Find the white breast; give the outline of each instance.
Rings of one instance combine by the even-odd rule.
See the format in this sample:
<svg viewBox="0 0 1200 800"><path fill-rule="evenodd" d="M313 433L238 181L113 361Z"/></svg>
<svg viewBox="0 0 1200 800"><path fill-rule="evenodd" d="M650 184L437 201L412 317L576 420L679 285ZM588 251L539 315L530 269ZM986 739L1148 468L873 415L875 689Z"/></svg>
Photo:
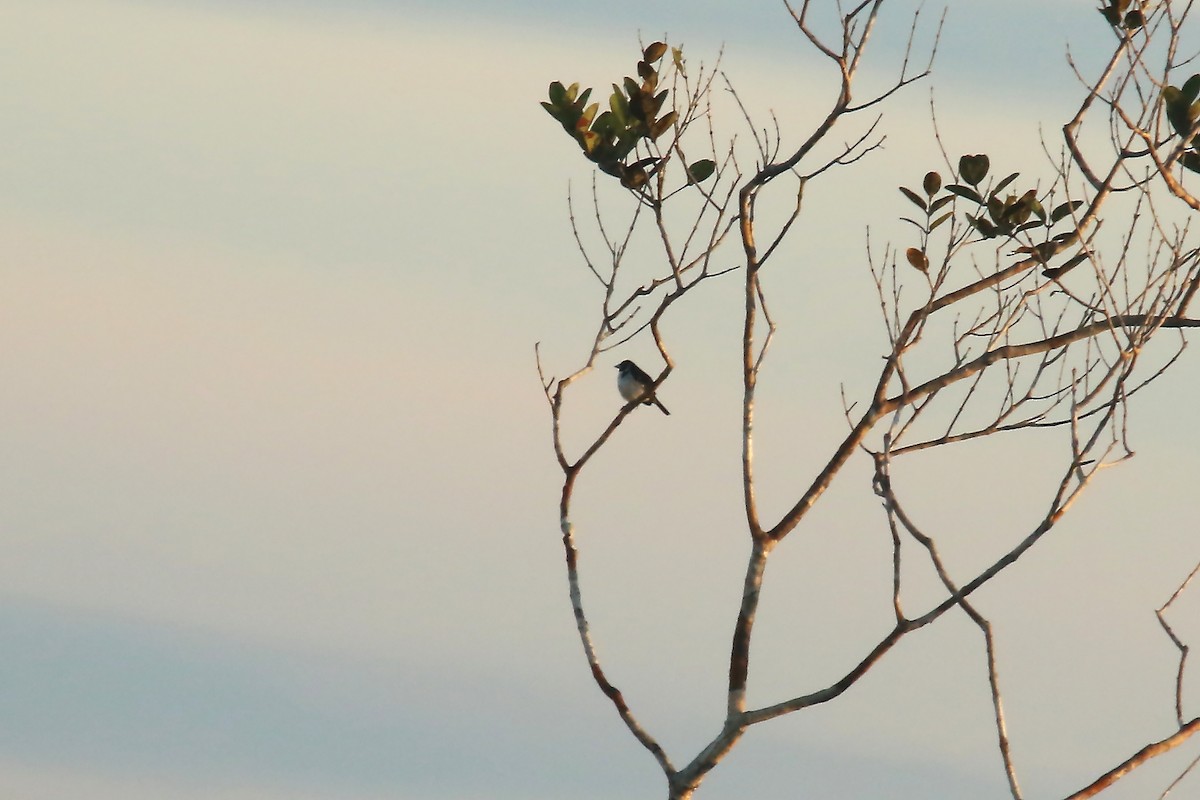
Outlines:
<svg viewBox="0 0 1200 800"><path fill-rule="evenodd" d="M622 371L618 377L618 388L622 398L629 402L641 398L643 387L633 376Z"/></svg>

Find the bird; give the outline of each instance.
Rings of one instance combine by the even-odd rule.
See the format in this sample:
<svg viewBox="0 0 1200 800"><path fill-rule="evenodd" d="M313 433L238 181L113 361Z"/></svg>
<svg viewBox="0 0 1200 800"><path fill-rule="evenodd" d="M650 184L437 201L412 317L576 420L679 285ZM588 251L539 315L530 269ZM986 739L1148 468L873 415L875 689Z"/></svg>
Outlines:
<svg viewBox="0 0 1200 800"><path fill-rule="evenodd" d="M653 383L653 379L630 360L625 360L615 366L619 371L617 384L619 392L624 399L631 402L639 400L644 404L648 405L652 404L656 406L666 415L670 414L667 408L652 394L647 394Z"/></svg>

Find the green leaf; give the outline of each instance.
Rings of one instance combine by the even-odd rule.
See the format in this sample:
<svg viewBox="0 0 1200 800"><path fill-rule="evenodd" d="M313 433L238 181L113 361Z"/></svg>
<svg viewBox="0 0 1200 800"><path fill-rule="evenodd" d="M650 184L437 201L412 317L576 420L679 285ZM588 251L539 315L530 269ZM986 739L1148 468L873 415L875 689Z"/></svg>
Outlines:
<svg viewBox="0 0 1200 800"><path fill-rule="evenodd" d="M1200 153L1193 151L1188 151L1183 154L1179 160L1182 166L1191 171L1200 173Z"/></svg>
<svg viewBox="0 0 1200 800"><path fill-rule="evenodd" d="M998 194L1006 188L1020 175L1017 171L1003 178L992 190L992 194Z"/></svg>
<svg viewBox="0 0 1200 800"><path fill-rule="evenodd" d="M976 203L982 205L984 201L980 195L972 188L958 184L950 184L945 187L947 191Z"/></svg>
<svg viewBox="0 0 1200 800"><path fill-rule="evenodd" d="M709 159L702 159L692 163L687 167L688 179L688 184L693 184L701 182L710 177L715 171L716 165L714 161Z"/></svg>
<svg viewBox="0 0 1200 800"><path fill-rule="evenodd" d="M610 108L615 119L619 125L623 126L627 125L630 117L630 112L628 101L618 87L614 84L614 91L609 100Z"/></svg>
<svg viewBox="0 0 1200 800"><path fill-rule="evenodd" d="M590 128L601 136L609 137L614 135L613 130L613 126L615 123L615 119L611 111L604 111L595 119Z"/></svg>
<svg viewBox="0 0 1200 800"><path fill-rule="evenodd" d="M1162 95L1168 120L1177 133L1182 137L1190 134L1193 121L1192 114L1192 103L1181 90L1173 86L1168 86L1163 91Z"/></svg>
<svg viewBox="0 0 1200 800"><path fill-rule="evenodd" d="M563 106L569 103L566 90L563 84L558 81L554 81L549 86L549 101L555 106Z"/></svg>
<svg viewBox="0 0 1200 800"><path fill-rule="evenodd" d="M1052 280L1059 278L1060 276L1090 257L1090 253L1085 250L1070 259L1057 268L1047 269L1043 271L1043 275Z"/></svg>
<svg viewBox="0 0 1200 800"><path fill-rule="evenodd" d="M1011 204L1001 200L994 194L988 198L987 207L989 214L994 222L999 223L1005 222L1006 212Z"/></svg>
<svg viewBox="0 0 1200 800"><path fill-rule="evenodd" d="M669 90L664 90L654 97L653 100L648 109L647 116L649 118L656 116L662 107L669 94Z"/></svg>
<svg viewBox="0 0 1200 800"><path fill-rule="evenodd" d="M926 194L931 197L937 193L942 186L941 176L935 171L930 171L925 176L923 182L923 188Z"/></svg>
<svg viewBox="0 0 1200 800"><path fill-rule="evenodd" d="M656 41L645 48L643 55L643 60L648 63L656 62L664 56L667 50L667 45L660 41Z"/></svg>
<svg viewBox="0 0 1200 800"><path fill-rule="evenodd" d="M1036 245L1019 247L1015 252L1030 255L1041 264L1045 264L1062 249L1058 243L1051 241L1047 241Z"/></svg>
<svg viewBox="0 0 1200 800"><path fill-rule="evenodd" d="M625 92L629 97L632 105L640 94L641 93L639 84L632 78L628 76L624 78L624 84Z"/></svg>
<svg viewBox="0 0 1200 800"><path fill-rule="evenodd" d="M936 219L929 225L929 231L931 232L945 222L945 221L953 216L953 212L947 212Z"/></svg>
<svg viewBox="0 0 1200 800"><path fill-rule="evenodd" d="M967 213L966 217L970 224L978 230L981 234L987 238L994 238L1000 231L986 219L982 217L977 218Z"/></svg>
<svg viewBox="0 0 1200 800"><path fill-rule="evenodd" d="M1054 208L1050 215L1051 222L1055 223L1070 215L1076 210L1086 203L1081 200L1075 200L1066 202Z"/></svg>
<svg viewBox="0 0 1200 800"><path fill-rule="evenodd" d="M1189 103L1194 102L1200 95L1200 74L1193 74L1183 85L1181 90L1183 95Z"/></svg>
<svg viewBox="0 0 1200 800"><path fill-rule="evenodd" d="M1047 213L1042 203L1035 198L1029 203L1029 207L1032 214L1038 218L1043 224L1047 222Z"/></svg>
<svg viewBox="0 0 1200 800"><path fill-rule="evenodd" d="M959 173L962 179L973 186L977 186L986 176L990 166L989 157L983 154L965 155L960 158L959 165Z"/></svg>
<svg viewBox="0 0 1200 800"><path fill-rule="evenodd" d="M927 202L913 191L900 185L899 189L906 197L923 211L928 211Z"/></svg>
<svg viewBox="0 0 1200 800"><path fill-rule="evenodd" d="M1130 3L1130 0L1107 0L1109 1L1098 10L1112 26L1119 26L1122 24L1122 19Z"/></svg>
<svg viewBox="0 0 1200 800"><path fill-rule="evenodd" d="M1044 222L1046 217L1044 209L1036 197L1036 190L1030 189L1017 199L1010 198L1005 203L1004 216L1006 220L1022 224L1028 220L1031 214L1038 216L1040 220Z"/></svg>

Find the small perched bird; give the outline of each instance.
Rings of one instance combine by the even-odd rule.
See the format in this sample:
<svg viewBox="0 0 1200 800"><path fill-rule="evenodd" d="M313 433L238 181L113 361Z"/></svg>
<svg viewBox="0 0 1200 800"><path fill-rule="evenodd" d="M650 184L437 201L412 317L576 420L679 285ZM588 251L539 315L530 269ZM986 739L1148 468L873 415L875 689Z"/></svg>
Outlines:
<svg viewBox="0 0 1200 800"><path fill-rule="evenodd" d="M625 360L615 366L619 371L617 386L622 397L627 401L633 401L640 400L644 404L657 406L666 416L670 414L666 407L652 394L647 393L653 383L653 379L630 360Z"/></svg>

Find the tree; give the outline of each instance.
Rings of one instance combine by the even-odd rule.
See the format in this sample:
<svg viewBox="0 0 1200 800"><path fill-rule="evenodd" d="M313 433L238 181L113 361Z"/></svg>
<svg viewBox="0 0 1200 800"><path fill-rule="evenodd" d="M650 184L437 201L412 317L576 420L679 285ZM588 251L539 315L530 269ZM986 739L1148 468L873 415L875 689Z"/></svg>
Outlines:
<svg viewBox="0 0 1200 800"><path fill-rule="evenodd" d="M1070 62L1082 86L1081 99L1061 129L1061 154L1046 157L1041 180L1022 177L1029 164L997 166L984 153L951 157L937 135L944 162L900 189L910 240L866 251L888 340L872 392L845 402L847 432L816 475L798 490L785 514L766 520L758 507L754 449L756 391L776 332L764 279L801 214L807 187L880 155L882 107L931 73L940 22L924 68L911 68L919 11L897 76L883 90L859 98L857 84L884 0L857 2L824 32L814 3L784 4L807 43L831 65L838 91L823 118L797 145L785 147L785 134L756 125L731 83L719 69L690 68L681 50L656 41L642 50L633 76L613 84L605 112L576 84L551 83L545 108L602 174L593 176L592 201L604 257L586 248L571 198L571 225L586 266L601 288L598 327L580 367L563 379L547 377L539 352L538 367L551 415L554 452L564 475L559 509L572 607L591 674L629 730L662 768L672 800L689 797L754 724L833 701L850 689L908 635L961 611L979 628L984 639L999 755L1013 798L1023 797L1008 738L991 624L971 596L1045 539L1099 472L1132 456L1126 425L1134 395L1178 363L1187 330L1200 325L1188 312L1200 283L1200 253L1187 216L1200 202L1187 188L1187 171L1200 172L1200 75L1189 76L1179 51L1191 4L1105 1L1092 38L1112 43L1108 62L1089 80ZM664 364L647 393L657 392L676 367L662 322L702 285L728 285L735 277L744 300L741 340L741 486L750 549L730 649L725 717L706 746L681 765L672 759L611 682L593 644L581 588L573 495L589 465L640 403L629 402L583 447L573 452L563 439L567 394L607 353L640 335L651 338ZM752 638L766 564L778 545L801 525L854 456L870 459L872 485L892 541L894 625L833 683L768 705L748 708L746 697ZM953 575L940 556L936 537L913 520L894 474L915 454L989 437L1060 436L1066 451L1048 498L1035 523L987 567L967 575ZM1180 653L1173 706L1176 726L1070 796L1092 797L1150 758L1178 746L1200 729L1200 718L1186 719L1182 696L1187 647L1171 626L1166 612L1198 572L1194 567L1157 612L1164 631ZM945 587L940 601L912 612L905 608L903 559L909 546L928 561ZM629 284L622 270L637 231L652 229L662 268L648 280ZM749 158L734 139L719 146L714 120L721 88L731 97L753 145ZM628 224L608 225L600 190L613 178L632 209ZM849 128L844 144L832 146L832 132ZM760 210L769 198L775 215Z"/></svg>

